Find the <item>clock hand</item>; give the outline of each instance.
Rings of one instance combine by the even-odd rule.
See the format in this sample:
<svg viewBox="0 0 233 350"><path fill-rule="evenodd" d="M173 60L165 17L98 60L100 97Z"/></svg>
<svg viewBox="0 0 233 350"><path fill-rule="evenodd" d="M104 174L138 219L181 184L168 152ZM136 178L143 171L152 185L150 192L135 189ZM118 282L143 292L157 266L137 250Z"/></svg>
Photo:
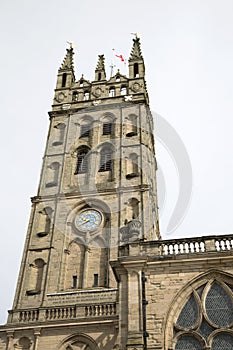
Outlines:
<svg viewBox="0 0 233 350"><path fill-rule="evenodd" d="M81 222L77 227L78 227L90 221L89 219L84 219L86 220L82 220L85 222Z"/></svg>

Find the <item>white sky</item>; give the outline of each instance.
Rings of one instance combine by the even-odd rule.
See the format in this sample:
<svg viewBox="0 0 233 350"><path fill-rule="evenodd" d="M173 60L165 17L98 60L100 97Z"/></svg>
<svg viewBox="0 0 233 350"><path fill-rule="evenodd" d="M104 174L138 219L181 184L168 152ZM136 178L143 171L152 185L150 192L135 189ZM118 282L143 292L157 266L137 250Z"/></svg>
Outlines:
<svg viewBox="0 0 233 350"><path fill-rule="evenodd" d="M233 4L232 0L131 0L105 1L49 0L45 1L25 0L1 0L0 6L1 78L1 174L1 199L0 291L0 323L6 322L7 309L11 308L30 210L30 197L36 195L42 159L48 128L49 121L47 113L52 103L57 71L63 59L68 40L76 42L76 79L83 73L87 79L93 80L98 54L105 54L108 75L113 48L127 57L132 47L131 32L139 32L142 36L142 49L146 65L146 76L150 98L151 109L159 114L173 126L185 144L192 165L194 182L192 201L184 221L173 233L166 235L166 227L174 207L178 190L178 180L176 171L170 157L162 146L157 143L157 157L166 179L167 200L161 218L162 234L165 239L182 237L229 233L233 231L232 199L233 195L233 161L232 157L233 141L232 133L233 125Z"/></svg>

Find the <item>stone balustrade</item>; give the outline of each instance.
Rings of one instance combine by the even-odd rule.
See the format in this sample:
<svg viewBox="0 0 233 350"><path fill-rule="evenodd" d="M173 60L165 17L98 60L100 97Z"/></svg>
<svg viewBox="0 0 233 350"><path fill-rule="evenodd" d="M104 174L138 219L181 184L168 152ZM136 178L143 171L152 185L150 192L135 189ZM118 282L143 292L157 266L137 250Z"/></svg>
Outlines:
<svg viewBox="0 0 233 350"><path fill-rule="evenodd" d="M109 303L107 304L96 304L75 306L53 307L33 309L17 310L11 311L9 316L8 323L27 323L55 321L70 321L83 318L90 317L99 317L97 318L116 316L117 314L117 303Z"/></svg>
<svg viewBox="0 0 233 350"><path fill-rule="evenodd" d="M221 253L233 251L233 235L229 235L223 236L217 235L219 236L210 236L191 238L185 238L170 240L162 240L146 242L147 241L135 241L130 244L122 245L120 248L120 257L126 256L149 255L169 257L183 255L198 254L202 254L210 252L217 252Z"/></svg>

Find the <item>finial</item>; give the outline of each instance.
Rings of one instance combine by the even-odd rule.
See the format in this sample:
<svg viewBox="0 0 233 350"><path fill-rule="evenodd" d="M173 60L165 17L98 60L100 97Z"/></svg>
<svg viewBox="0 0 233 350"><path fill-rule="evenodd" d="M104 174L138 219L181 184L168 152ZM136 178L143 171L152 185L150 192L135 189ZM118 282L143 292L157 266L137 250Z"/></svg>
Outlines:
<svg viewBox="0 0 233 350"><path fill-rule="evenodd" d="M70 50L74 49L76 47L74 43L72 42L67 41L67 42L70 46Z"/></svg>
<svg viewBox="0 0 233 350"><path fill-rule="evenodd" d="M130 34L135 36L135 39L140 39L141 38L141 34L136 32L137 33L132 33Z"/></svg>

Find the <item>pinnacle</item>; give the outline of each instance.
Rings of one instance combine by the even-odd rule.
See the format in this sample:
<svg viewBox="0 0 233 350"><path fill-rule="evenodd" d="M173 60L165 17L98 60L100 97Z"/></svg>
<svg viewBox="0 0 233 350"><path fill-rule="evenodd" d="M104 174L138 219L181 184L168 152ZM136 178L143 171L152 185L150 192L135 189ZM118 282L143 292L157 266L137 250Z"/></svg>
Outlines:
<svg viewBox="0 0 233 350"><path fill-rule="evenodd" d="M100 55L97 57L99 57L96 69L96 71L105 71L105 60L104 55Z"/></svg>
<svg viewBox="0 0 233 350"><path fill-rule="evenodd" d="M133 48L132 48L130 56L129 61L142 60L143 60L142 52L141 51L141 47L140 38L136 36L135 40L134 38L133 41Z"/></svg>
<svg viewBox="0 0 233 350"><path fill-rule="evenodd" d="M74 70L73 58L74 52L72 47L68 49L67 48L67 53L59 70L64 70L71 69L73 72Z"/></svg>

